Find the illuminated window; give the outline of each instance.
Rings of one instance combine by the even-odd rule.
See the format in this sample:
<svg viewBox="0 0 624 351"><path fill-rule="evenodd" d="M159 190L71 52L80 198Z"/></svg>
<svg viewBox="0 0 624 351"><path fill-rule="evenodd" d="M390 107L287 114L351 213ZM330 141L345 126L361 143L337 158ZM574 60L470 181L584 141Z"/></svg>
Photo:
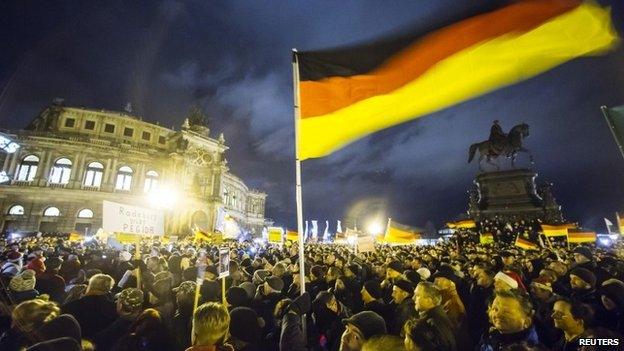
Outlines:
<svg viewBox="0 0 624 351"><path fill-rule="evenodd" d="M122 166L124 167L119 168L117 175L116 184L116 189L119 190L124 190L128 191L131 190L131 187L133 171L130 167L126 166Z"/></svg>
<svg viewBox="0 0 624 351"><path fill-rule="evenodd" d="M79 212L77 217L80 218L84 218L89 219L94 217L94 213L93 212L91 209L85 209L87 208L83 209Z"/></svg>
<svg viewBox="0 0 624 351"><path fill-rule="evenodd" d="M58 208L54 207L50 207L46 208L43 214L43 216L50 217L56 217L60 216L60 211Z"/></svg>
<svg viewBox="0 0 624 351"><path fill-rule="evenodd" d="M158 183L159 175L156 171L149 171L146 173L146 177L144 187L144 192L148 192L153 190L157 188Z"/></svg>
<svg viewBox="0 0 624 351"><path fill-rule="evenodd" d="M71 173L72 162L67 158L60 158L55 162L50 175L49 182L57 184L68 184Z"/></svg>
<svg viewBox="0 0 624 351"><path fill-rule="evenodd" d="M38 169L39 159L36 155L29 155L24 157L21 162L18 170L16 180L23 181L32 181L34 178Z"/></svg>
<svg viewBox="0 0 624 351"><path fill-rule="evenodd" d="M91 162L87 167L85 176L84 185L87 186L97 187L101 186L104 166L98 162Z"/></svg>
<svg viewBox="0 0 624 351"><path fill-rule="evenodd" d="M9 215L24 215L24 210L23 206L19 205L15 205L11 207L8 212Z"/></svg>

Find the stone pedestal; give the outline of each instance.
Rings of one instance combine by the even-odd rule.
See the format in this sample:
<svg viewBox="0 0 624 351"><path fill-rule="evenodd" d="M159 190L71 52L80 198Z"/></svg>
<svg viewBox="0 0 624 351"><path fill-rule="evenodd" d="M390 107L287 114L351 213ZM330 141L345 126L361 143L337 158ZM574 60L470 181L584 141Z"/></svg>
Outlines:
<svg viewBox="0 0 624 351"><path fill-rule="evenodd" d="M517 169L504 171L480 173L476 176L474 183L476 187L470 195L469 216L477 220L481 220L496 217L502 218L514 216L519 216L529 219L555 220L561 218L561 210L551 193L549 184L538 188L534 182L538 174L529 169Z"/></svg>

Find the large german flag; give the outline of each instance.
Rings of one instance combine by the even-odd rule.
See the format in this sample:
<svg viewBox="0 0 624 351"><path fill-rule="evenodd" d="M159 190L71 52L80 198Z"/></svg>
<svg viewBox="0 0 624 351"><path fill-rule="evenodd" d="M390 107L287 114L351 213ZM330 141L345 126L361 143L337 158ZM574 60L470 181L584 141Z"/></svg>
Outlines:
<svg viewBox="0 0 624 351"><path fill-rule="evenodd" d="M588 243L595 242L597 237L596 232L580 229L568 229L568 243Z"/></svg>
<svg viewBox="0 0 624 351"><path fill-rule="evenodd" d="M300 119L298 125L298 158L302 160L324 156L365 135L439 110L497 89L532 77L579 56L594 55L605 52L618 41L611 24L609 11L591 3L585 3L578 0L526 0L497 10L472 17L427 33L417 32L363 46L345 49L297 53L295 57L299 70Z"/></svg>
<svg viewBox="0 0 624 351"><path fill-rule="evenodd" d="M421 235L420 231L416 228L406 225L390 220L383 240L385 243L392 244L415 244L417 239L421 239Z"/></svg>
<svg viewBox="0 0 624 351"><path fill-rule="evenodd" d="M562 224L555 224L553 225L541 224L541 228L544 235L548 237L563 236L567 236L568 234L568 229L572 229L577 227L577 225L572 223L564 223Z"/></svg>

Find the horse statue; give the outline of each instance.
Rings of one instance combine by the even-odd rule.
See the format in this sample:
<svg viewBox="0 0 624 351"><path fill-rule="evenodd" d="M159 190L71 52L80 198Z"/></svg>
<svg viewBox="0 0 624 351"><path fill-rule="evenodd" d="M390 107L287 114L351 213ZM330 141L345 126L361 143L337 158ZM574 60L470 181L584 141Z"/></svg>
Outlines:
<svg viewBox="0 0 624 351"><path fill-rule="evenodd" d="M504 132L500 138L493 139L492 137L488 140L470 145L469 152L468 164L473 160L477 150L479 151L479 170L483 172L482 163L484 157L488 164L495 166L498 171L501 168L497 164L492 162L493 159L496 159L501 156L504 156L511 159L511 166L515 169L515 161L517 156L520 152L528 154L532 165L534 164L533 157L530 151L522 146L522 140L529 136L529 126L525 123L521 123L512 128L506 136Z"/></svg>

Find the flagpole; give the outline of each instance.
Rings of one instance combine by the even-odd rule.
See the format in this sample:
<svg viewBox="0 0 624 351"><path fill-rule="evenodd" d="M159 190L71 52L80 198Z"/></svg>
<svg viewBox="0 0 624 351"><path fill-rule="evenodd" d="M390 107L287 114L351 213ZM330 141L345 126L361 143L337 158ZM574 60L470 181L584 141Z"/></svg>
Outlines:
<svg viewBox="0 0 624 351"><path fill-rule="evenodd" d="M620 152L623 158L624 158L624 150L622 146L618 140L618 138L613 126L609 118L608 108L604 105L600 107L600 108L612 134ZM619 222L618 225L619 227Z"/></svg>
<svg viewBox="0 0 624 351"><path fill-rule="evenodd" d="M295 155L296 177L296 198L297 220L299 243L299 267L300 289L301 294L305 294L305 258L304 253L303 222L302 199L301 174L301 162L299 158L299 144L300 133L299 129L300 113L300 94L299 85L300 81L299 72L298 53L296 49L292 49L292 57L294 100L294 114L295 136Z"/></svg>
<svg viewBox="0 0 624 351"><path fill-rule="evenodd" d="M616 214L617 225L617 229L619 234L622 235L622 233L620 225L620 221L619 212L614 213ZM609 231L610 233L610 230Z"/></svg>

